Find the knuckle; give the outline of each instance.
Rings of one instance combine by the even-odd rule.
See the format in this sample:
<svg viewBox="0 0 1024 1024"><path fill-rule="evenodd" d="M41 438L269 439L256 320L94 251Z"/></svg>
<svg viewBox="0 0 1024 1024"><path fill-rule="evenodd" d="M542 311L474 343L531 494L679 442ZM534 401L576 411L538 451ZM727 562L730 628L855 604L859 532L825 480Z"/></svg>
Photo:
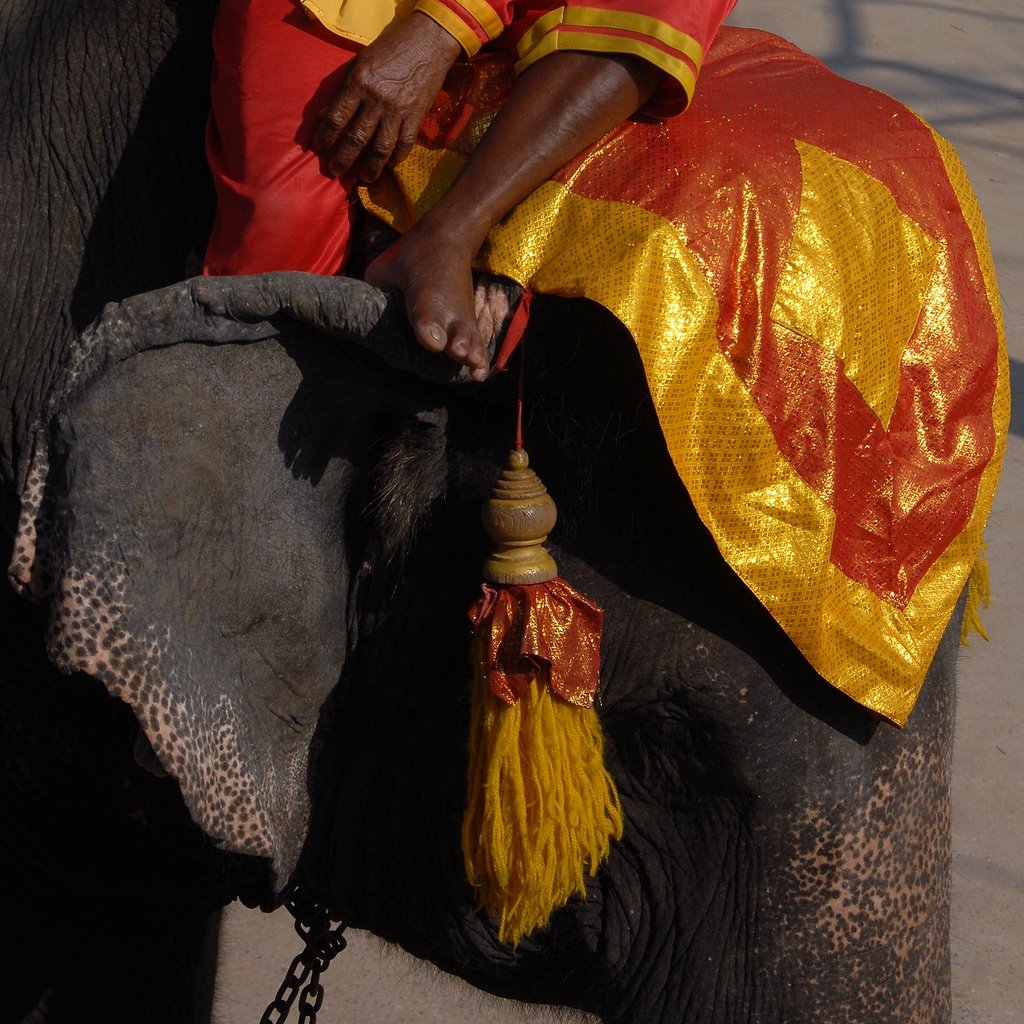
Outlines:
<svg viewBox="0 0 1024 1024"><path fill-rule="evenodd" d="M365 56L358 58L352 63L346 79L347 83L361 87L373 78L372 72L367 68L367 64Z"/></svg>
<svg viewBox="0 0 1024 1024"><path fill-rule="evenodd" d="M345 148L361 150L365 148L370 140L370 131L363 125L357 125L348 132L342 144Z"/></svg>
<svg viewBox="0 0 1024 1024"><path fill-rule="evenodd" d="M324 117L323 122L328 128L335 131L339 131L347 122L348 118L347 114L339 107L334 106L329 109Z"/></svg>
<svg viewBox="0 0 1024 1024"><path fill-rule="evenodd" d="M379 101L383 94L378 76L364 67L356 66L347 80L359 93L363 100Z"/></svg>

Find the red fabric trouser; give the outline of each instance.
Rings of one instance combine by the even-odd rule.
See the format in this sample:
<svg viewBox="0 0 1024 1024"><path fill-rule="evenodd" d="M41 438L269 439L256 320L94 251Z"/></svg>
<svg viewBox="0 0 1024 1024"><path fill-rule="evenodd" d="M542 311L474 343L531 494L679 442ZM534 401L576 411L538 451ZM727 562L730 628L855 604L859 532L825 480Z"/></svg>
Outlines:
<svg viewBox="0 0 1024 1024"><path fill-rule="evenodd" d="M207 132L207 157L216 188L217 210L204 264L204 273L234 275L276 270L301 270L328 275L339 273L349 256L353 182L328 177L311 145L320 110L330 102L339 87L346 65L361 47L331 33L307 17L292 0L221 0L214 28L215 61L211 87L211 112Z"/></svg>

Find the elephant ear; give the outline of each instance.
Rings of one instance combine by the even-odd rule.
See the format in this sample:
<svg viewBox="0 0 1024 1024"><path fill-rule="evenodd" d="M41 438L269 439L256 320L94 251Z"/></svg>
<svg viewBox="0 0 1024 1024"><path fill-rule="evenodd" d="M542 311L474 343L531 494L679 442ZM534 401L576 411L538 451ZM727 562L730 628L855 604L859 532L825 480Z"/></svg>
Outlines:
<svg viewBox="0 0 1024 1024"><path fill-rule="evenodd" d="M47 427L37 438L36 457L28 473L11 577L18 588L49 604L48 653L61 670L89 672L131 706L162 768L173 775L195 820L222 848L272 859L282 884L294 868L308 825L307 761L320 710L345 665L351 556L359 546L362 470L381 434L408 411L384 384L385 375L322 337L285 341L273 337L243 345L172 344L108 365L84 388L67 388Z"/></svg>

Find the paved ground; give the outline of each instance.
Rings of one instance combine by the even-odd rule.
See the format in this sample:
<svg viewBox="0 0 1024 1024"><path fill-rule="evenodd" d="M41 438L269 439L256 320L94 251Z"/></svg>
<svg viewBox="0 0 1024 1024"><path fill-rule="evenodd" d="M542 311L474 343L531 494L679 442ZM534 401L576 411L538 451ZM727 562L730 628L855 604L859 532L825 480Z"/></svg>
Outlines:
<svg viewBox="0 0 1024 1024"><path fill-rule="evenodd" d="M1019 0L841 0L773 0L769 5L741 0L735 22L769 29L790 38L846 76L885 90L915 108L958 146L987 217L1001 285L1011 358L1012 388L1017 399L1003 479L988 530L994 604L985 618L992 643L977 641L962 655L955 772L953 956L956 1024L1018 1024L1024 993L1024 768L1024 620L1024 548L1015 535L1024 519L1024 148L1024 9ZM540 1022L549 1018L482 996L364 935L330 970L327 1007L320 1017L322 1024L461 1024L485 1019L492 1024ZM297 946L286 919L238 910L229 915L218 1010L220 1024L255 1024Z"/></svg>

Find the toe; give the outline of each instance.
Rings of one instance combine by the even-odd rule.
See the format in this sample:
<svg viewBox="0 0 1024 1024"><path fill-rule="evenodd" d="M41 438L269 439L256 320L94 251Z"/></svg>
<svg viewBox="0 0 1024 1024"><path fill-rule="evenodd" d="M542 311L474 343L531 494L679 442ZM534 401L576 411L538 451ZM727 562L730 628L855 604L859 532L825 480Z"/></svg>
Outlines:
<svg viewBox="0 0 1024 1024"><path fill-rule="evenodd" d="M448 347L448 335L436 318L419 317L414 320L414 331L420 344L429 351L442 352Z"/></svg>
<svg viewBox="0 0 1024 1024"><path fill-rule="evenodd" d="M448 325L449 342L445 353L452 359L470 369L472 380L484 380L489 373L489 357L475 324L459 318L454 318Z"/></svg>

